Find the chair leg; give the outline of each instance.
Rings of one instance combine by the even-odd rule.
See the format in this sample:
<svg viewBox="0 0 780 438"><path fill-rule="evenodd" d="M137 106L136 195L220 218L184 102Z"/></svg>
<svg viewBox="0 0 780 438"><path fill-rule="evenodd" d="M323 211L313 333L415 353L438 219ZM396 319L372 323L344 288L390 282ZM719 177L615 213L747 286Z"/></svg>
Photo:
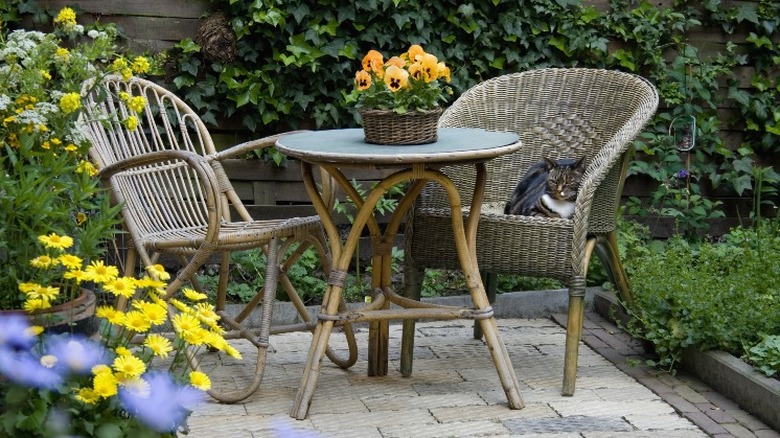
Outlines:
<svg viewBox="0 0 780 438"><path fill-rule="evenodd" d="M491 304L495 304L497 293L497 274L493 273L489 273L481 272L481 277L486 293L488 299ZM483 335L480 323L476 319L474 323L473 336L475 340L482 339Z"/></svg>
<svg viewBox="0 0 780 438"><path fill-rule="evenodd" d="M400 364L400 372L403 377L409 377L412 373L415 325L416 320L406 318L403 322ZM407 266L404 272L404 297L412 299L419 300L421 296L421 289L425 271Z"/></svg>
<svg viewBox="0 0 780 438"><path fill-rule="evenodd" d="M565 347L564 370L562 395L569 396L574 395L578 363L578 354L579 344L582 332L584 314L585 280L583 277L575 277L572 281L569 288L569 299Z"/></svg>
<svg viewBox="0 0 780 438"><path fill-rule="evenodd" d="M253 394L259 387L262 382L265 370L267 353L269 346L270 331L273 314L273 310L279 279L279 240L275 238L268 243L266 252L267 260L263 290L263 299L259 327L256 335L249 339L257 349L257 355L254 374L250 383L237 390L223 392L216 389L208 390L210 396L223 403L234 403L242 401ZM241 335L253 334L253 331L247 331Z"/></svg>
<svg viewBox="0 0 780 438"><path fill-rule="evenodd" d="M610 279L615 286L621 299L626 307L632 306L634 300L629 281L620 257L617 241L617 232L613 231L599 237L597 243L597 254L605 268Z"/></svg>

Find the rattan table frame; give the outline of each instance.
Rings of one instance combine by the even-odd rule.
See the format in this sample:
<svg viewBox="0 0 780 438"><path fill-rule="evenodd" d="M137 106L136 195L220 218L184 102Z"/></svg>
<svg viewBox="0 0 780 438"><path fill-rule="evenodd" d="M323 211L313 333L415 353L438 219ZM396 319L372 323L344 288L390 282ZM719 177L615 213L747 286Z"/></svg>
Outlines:
<svg viewBox="0 0 780 438"><path fill-rule="evenodd" d="M368 376L387 375L389 321L400 319L479 319L510 408L517 409L524 407L517 378L493 316L493 312L480 277L476 259L475 242L480 209L486 181L485 161L515 151L522 147L515 133L491 132L479 129L449 128L440 130L438 142L427 145L401 146L370 145L362 141L362 129L350 129L313 131L281 137L276 143L277 150L302 161L303 181L315 208L320 216L331 246L332 268L319 317L291 415L298 419L306 418L318 381L327 343L335 324L341 322L369 322ZM400 224L427 182L436 182L447 192L451 209L455 243L466 284L469 289L473 307L441 306L409 299L395 293L391 286L392 246ZM359 309L338 311L349 266L364 227L369 229L372 241L372 301ZM327 188L317 187L313 170L314 165L320 166L350 197L358 209L346 240L342 242L327 198ZM463 222L461 196L450 178L438 170L441 166L473 163L478 173L471 203L471 214ZM341 169L351 168L384 168L399 169L384 178L362 198ZM397 184L406 181L410 183L382 233L374 213L376 204L387 191Z"/></svg>

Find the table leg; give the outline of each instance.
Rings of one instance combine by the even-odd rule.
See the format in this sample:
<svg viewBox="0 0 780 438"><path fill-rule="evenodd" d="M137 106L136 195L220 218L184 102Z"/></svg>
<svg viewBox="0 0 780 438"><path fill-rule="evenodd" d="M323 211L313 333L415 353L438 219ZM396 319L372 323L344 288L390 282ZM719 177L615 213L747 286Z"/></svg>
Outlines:
<svg viewBox="0 0 780 438"><path fill-rule="evenodd" d="M486 181L485 163L476 163L476 181L468 218L464 227L461 209L459 203L452 201L458 198L457 190L452 183L441 184L450 194L451 209L454 238L460 261L475 309L481 310L491 308L490 303L486 295L477 264L476 247L476 233ZM522 409L524 405L519 389L519 382L516 376L504 343L499 334L495 319L492 315L488 318L480 320L480 325L490 352L503 388L507 397L509 407L513 409Z"/></svg>
<svg viewBox="0 0 780 438"><path fill-rule="evenodd" d="M333 321L325 321L317 324L313 337L306 363L293 406L291 416L297 419L301 420L306 418L318 381L323 359L328 343L329 337L334 325Z"/></svg>

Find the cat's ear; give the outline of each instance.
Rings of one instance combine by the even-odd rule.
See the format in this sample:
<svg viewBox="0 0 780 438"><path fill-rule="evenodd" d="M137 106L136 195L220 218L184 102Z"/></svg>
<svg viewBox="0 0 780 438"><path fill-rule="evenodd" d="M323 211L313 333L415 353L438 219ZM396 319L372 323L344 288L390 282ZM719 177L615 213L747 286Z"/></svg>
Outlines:
<svg viewBox="0 0 780 438"><path fill-rule="evenodd" d="M550 158L548 157L544 157L543 160L545 168L548 171L556 166L556 162Z"/></svg>
<svg viewBox="0 0 780 438"><path fill-rule="evenodd" d="M582 156L581 158L574 163L572 167L576 169L581 168L584 170L586 156Z"/></svg>

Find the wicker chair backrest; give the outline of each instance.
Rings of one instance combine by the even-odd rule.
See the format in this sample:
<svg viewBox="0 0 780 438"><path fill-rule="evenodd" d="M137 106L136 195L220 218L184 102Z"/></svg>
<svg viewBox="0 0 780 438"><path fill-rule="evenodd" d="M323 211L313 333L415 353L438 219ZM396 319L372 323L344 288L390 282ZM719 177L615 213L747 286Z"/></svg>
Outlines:
<svg viewBox="0 0 780 438"><path fill-rule="evenodd" d="M617 145L609 141L634 118L638 124L644 124L654 111L657 104L657 95L654 88L645 80L637 76L615 71L576 68L572 69L543 69L505 75L491 79L477 85L463 93L442 116L439 123L439 127L470 127L517 132L524 146L517 152L488 162L488 180L484 200L486 206L500 210L527 169L544 157L556 158L573 158L585 155L589 164L605 145L622 148L620 155L624 161L627 157L628 141ZM595 193L589 227L602 232L614 229L615 211L622 186L622 163L611 163L611 169L589 169L588 172L605 171L606 175ZM470 196L474 173L472 169L461 168L456 172L449 172L461 189ZM445 207L438 188L429 186L423 196L422 205L439 208Z"/></svg>
<svg viewBox="0 0 780 438"><path fill-rule="evenodd" d="M108 76L98 83L86 82L81 93L88 99L80 119L82 130L91 142L90 157L101 169L121 161L153 152L176 150L202 155L216 153L211 138L201 119L180 99L172 93L150 81L134 77L127 82L120 76ZM123 213L128 227L132 230L134 238L141 239L156 233L192 227L205 227L208 221L208 209L212 207L218 195L214 193L204 193L203 177L182 159L172 159L163 163L150 164L122 171L111 177L110 185L117 201L124 204ZM130 108L139 104L130 99L140 96L145 97L145 103L139 113ZM136 127L127 121L134 117L139 121Z"/></svg>

